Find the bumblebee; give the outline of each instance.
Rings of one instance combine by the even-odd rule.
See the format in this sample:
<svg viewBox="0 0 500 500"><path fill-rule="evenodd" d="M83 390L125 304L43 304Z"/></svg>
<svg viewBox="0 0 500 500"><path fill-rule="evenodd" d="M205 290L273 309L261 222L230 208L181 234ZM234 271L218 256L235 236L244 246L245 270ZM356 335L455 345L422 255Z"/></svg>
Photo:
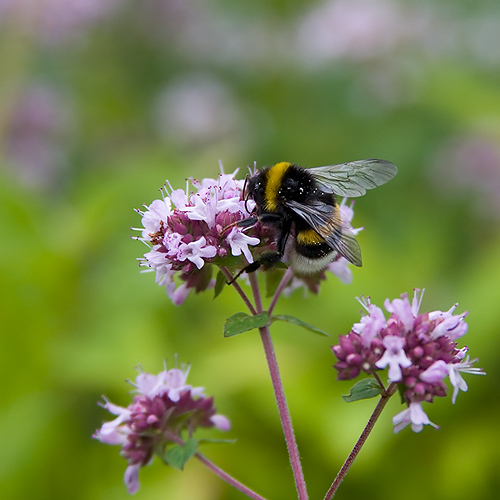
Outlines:
<svg viewBox="0 0 500 500"><path fill-rule="evenodd" d="M343 215L337 202L337 197L356 197L364 195L367 189L371 189L390 181L397 174L397 166L385 160L369 159L333 165L310 168L304 168L288 162L280 162L271 167L261 169L251 176L247 176L244 191L245 201L254 200L255 206L252 216L237 223L238 227L250 227L258 223L274 227L276 231L276 251L263 253L260 258L243 269L234 279L244 272L253 272L260 267L269 268L274 266L282 260L289 240L293 238L293 243L289 246L288 255L292 268L300 274L313 274L324 270L330 262L341 256L359 268L362 264L360 247L352 231L349 220Z"/></svg>

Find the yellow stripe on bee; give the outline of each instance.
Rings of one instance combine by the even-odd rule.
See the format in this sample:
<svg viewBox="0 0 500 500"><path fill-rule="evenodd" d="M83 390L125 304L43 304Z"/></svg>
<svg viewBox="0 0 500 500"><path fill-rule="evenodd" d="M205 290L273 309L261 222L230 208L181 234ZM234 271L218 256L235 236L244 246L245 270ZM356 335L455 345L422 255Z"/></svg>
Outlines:
<svg viewBox="0 0 500 500"><path fill-rule="evenodd" d="M278 193L281 186L283 177L291 165L290 163L286 162L280 162L271 167L268 173L267 182L265 192L265 209L269 211L275 211L277 207L278 203Z"/></svg>
<svg viewBox="0 0 500 500"><path fill-rule="evenodd" d="M312 229L306 229L308 230L299 231L296 237L297 243L301 245L319 245L325 243L325 241L317 232Z"/></svg>

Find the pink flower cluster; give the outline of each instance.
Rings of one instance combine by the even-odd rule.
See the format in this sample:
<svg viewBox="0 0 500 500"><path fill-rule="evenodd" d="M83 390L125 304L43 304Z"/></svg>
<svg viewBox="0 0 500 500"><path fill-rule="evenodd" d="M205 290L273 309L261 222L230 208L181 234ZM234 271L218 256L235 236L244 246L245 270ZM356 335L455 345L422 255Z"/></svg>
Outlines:
<svg viewBox="0 0 500 500"><path fill-rule="evenodd" d="M191 179L191 184L196 191L190 192L179 189L168 191L166 187L162 190L162 199L153 201L144 211L137 210L142 217L142 237L136 238L151 246L151 250L141 260L141 266L145 266L156 272L156 282L165 287L168 295L176 305L182 304L192 288L199 292L213 285L211 264L215 262L223 263L224 257L244 255L248 263L254 262L249 247L260 244L260 239L246 234L244 229L231 225L250 216L247 207L252 210L253 206L249 200L246 204L242 197L243 181L235 179L234 174L220 174L218 179L205 178L201 181ZM179 276L181 284L174 280L174 276Z"/></svg>
<svg viewBox="0 0 500 500"><path fill-rule="evenodd" d="M102 406L117 417L112 421L104 423L96 432L93 437L106 444L122 446L121 455L129 462L124 477L129 493L135 493L139 486L138 475L141 467L150 463L156 454L164 456L166 448L173 443L171 436L180 438L182 431L186 431L191 435L197 427L216 427L224 431L229 430L230 426L229 420L225 416L217 414L213 404L213 398L205 398L201 387L194 388L186 383L188 370L184 372L179 369L164 370L157 375L141 372L137 377L134 385L137 393L128 407L120 407L106 400Z"/></svg>
<svg viewBox="0 0 500 500"><path fill-rule="evenodd" d="M390 316L387 321L381 308L370 303L369 299L360 301L368 313L362 317L360 322L353 325L352 331L348 335L339 337L339 344L332 347L333 352L339 360L334 366L338 372L338 380L347 380L355 378L362 372L373 374L388 367L388 377L390 382L398 383L408 408L393 418L394 429L396 433L410 423L415 432L421 431L424 425L433 425L421 407L421 402L432 402L435 396L444 397L447 389L444 380L448 376L453 388L452 402L455 403L459 390L466 391L468 387L460 373L485 374L480 369L472 366L475 360L470 361L467 347L458 350L456 341L467 333L468 326L465 320L467 313L455 315L456 304L446 312L438 311L418 314L423 294L416 290L411 304L406 293L400 299L386 300L384 306Z"/></svg>

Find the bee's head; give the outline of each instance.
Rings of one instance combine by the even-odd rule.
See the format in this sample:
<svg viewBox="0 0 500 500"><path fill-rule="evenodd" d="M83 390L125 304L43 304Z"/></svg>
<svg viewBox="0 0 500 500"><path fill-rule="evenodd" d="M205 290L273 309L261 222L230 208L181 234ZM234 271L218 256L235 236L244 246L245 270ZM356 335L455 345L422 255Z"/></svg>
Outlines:
<svg viewBox="0 0 500 500"><path fill-rule="evenodd" d="M245 182L244 192L245 202L249 199L253 199L258 207L264 205L265 195L265 187L266 173L264 169L251 176L247 175Z"/></svg>

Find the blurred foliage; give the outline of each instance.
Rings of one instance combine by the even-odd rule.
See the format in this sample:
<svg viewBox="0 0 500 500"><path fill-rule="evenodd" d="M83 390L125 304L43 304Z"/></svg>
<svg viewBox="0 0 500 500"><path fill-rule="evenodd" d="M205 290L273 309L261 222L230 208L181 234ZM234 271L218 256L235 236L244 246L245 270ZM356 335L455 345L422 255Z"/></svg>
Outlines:
<svg viewBox="0 0 500 500"><path fill-rule="evenodd" d="M3 396L0 415L0 481L3 499L127 499L122 477L126 465L115 447L105 447L90 437L108 415L95 404L103 393L118 404L129 404L125 379L134 377L137 363L156 374L166 360L192 363L190 382L214 395L218 410L231 418L236 445L205 445L206 455L270 500L296 497L260 340L252 333L224 340L221 333L225 318L245 308L230 288L214 301L209 293L189 297L182 307L174 307L150 275L139 274L136 260L146 249L129 238L129 227L141 225L132 209L155 199L165 179L182 188L185 177L214 177L221 159L226 171L285 160L311 166L378 156L396 163L400 170L395 180L357 201L354 225L367 228L359 237L365 267L355 270L352 286L331 280L305 302L300 290L278 304L277 314L291 313L333 335L325 339L284 323L273 325L273 334L311 498L322 498L369 417L374 400L345 404L340 396L349 392L350 384L336 382L330 345L360 317L356 296L369 295L377 305L415 287L427 288L422 310L447 309L455 302L469 311L469 348L489 376L467 378L471 392L460 394L454 407L448 398L425 408L441 430L393 434L390 419L401 407L392 400L338 492L338 498L458 500L473 498L497 499L499 490L498 405L499 364L493 360L500 348L496 315L500 275L500 7L497 1L418 2L413 0L242 1L161 0L125 1L0 0L0 225L3 234L0 256ZM157 462L141 471L140 499L237 500L241 496L193 460L181 474Z"/></svg>

